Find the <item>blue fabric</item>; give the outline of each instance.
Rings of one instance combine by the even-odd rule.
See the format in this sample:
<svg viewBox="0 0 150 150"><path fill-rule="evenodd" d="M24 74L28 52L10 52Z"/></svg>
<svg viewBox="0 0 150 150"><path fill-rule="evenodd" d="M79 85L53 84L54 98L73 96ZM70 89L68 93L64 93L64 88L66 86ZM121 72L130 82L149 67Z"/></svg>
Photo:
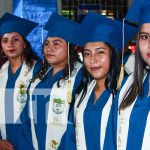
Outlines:
<svg viewBox="0 0 150 150"><path fill-rule="evenodd" d="M129 124L128 137L127 141L126 150L141 150L143 140L144 132L146 125L147 117L150 110L150 97L147 97L148 92L149 76L148 74L143 84L144 92L144 97L140 97L139 95L132 110L130 117ZM107 127L105 142L104 147L105 145L104 149L109 150L109 149L114 150L118 149L117 148L117 128L118 110L118 106L119 90L118 92L113 102L113 103ZM123 86L127 79L126 77L122 85Z"/></svg>
<svg viewBox="0 0 150 150"><path fill-rule="evenodd" d="M47 107L49 102L50 97L50 93L52 86L53 88L54 83L58 81L62 76L63 75L63 71L62 70L58 72L58 73L51 77L52 70L50 70L44 78L35 88L33 92L32 98L34 103L32 103L37 105L35 109L33 108L34 110L36 109L37 110L37 114L33 114L36 115L33 117L38 119L34 120L37 122L34 124L35 128L36 135L38 143L38 146L40 150L44 150L45 149L46 135L47 126L46 124L48 111ZM24 148L24 145L28 150L32 150L34 149L33 147L31 133L31 125L29 116L27 115L29 110L28 106L26 106L24 111L22 115L23 127L21 130L21 138L22 136L20 143L20 150ZM74 95L77 88L80 82L82 77L81 78L82 72L82 68L78 73L76 77L75 84L74 82L73 95ZM37 89L43 89L45 92L40 95L36 93Z"/></svg>
<svg viewBox="0 0 150 150"><path fill-rule="evenodd" d="M9 13L5 13L0 19L0 34L1 36L6 33L14 32L18 32L19 33L25 37L35 28L38 24L29 20L22 18L19 17Z"/></svg>
<svg viewBox="0 0 150 150"><path fill-rule="evenodd" d="M106 90L105 90L101 96L99 98L95 104L94 103L94 90L91 94L89 98L88 103L84 112L84 127L85 135L87 150L100 150L100 128L102 111L110 96L110 92ZM74 114L74 110L72 110L70 115L68 124L67 129L64 136L63 137L60 145L58 150L76 150L76 140L75 129Z"/></svg>
<svg viewBox="0 0 150 150"><path fill-rule="evenodd" d="M88 101L86 108L84 112L84 129L86 142L87 150L100 150L100 140L101 118L102 113L103 109L107 102L110 96L110 91L109 93L106 89L98 99L96 103L94 105L94 90L92 93Z"/></svg>
<svg viewBox="0 0 150 150"><path fill-rule="evenodd" d="M19 143L19 139L20 139L19 135L20 131L20 128L22 124L18 123L14 123L14 115L13 117L14 112L13 107L14 103L13 99L14 89L15 83L17 79L20 74L21 68L22 70L22 64L17 70L15 73L16 74L11 74L10 67L8 69L8 79L6 84L5 101L5 111L6 127L6 132L7 140L13 145L15 149L18 149ZM33 74L36 73L39 67L40 63L36 63L36 64L34 68ZM19 118L18 119L19 121ZM16 136L17 135L19 136Z"/></svg>
<svg viewBox="0 0 150 150"><path fill-rule="evenodd" d="M50 72L46 75L46 78L37 85L35 89L34 88L33 96L36 96L36 99L35 98L34 103L36 100L37 107L37 116L33 116L36 118L37 118L37 123L35 125L35 130L38 143L38 145L39 149L44 150L45 148L46 135L46 131L47 127L46 122L47 121L46 114L48 114L48 110L46 106L48 106L49 101L50 97L49 93L50 93L51 90L54 83L59 80L63 73L63 71L58 72L58 73L51 78L50 78L52 71L48 71ZM36 93L36 89L46 89L46 92L44 92L44 96L42 92L41 95L37 95L37 93L34 94L35 91Z"/></svg>
<svg viewBox="0 0 150 150"><path fill-rule="evenodd" d="M150 5L150 1L148 0L134 0L133 4L131 6L128 11L127 15L125 17L126 20L138 23L139 27L140 26L145 23L150 23L150 10L149 12Z"/></svg>
<svg viewBox="0 0 150 150"><path fill-rule="evenodd" d="M68 122L67 127L67 129L65 133L62 138L61 142L58 148L58 150L76 150L76 140L75 129L74 114L74 107L71 111Z"/></svg>
<svg viewBox="0 0 150 150"><path fill-rule="evenodd" d="M83 41L85 45L88 42L106 42L113 46L116 50L120 52L122 49L122 29L123 25L122 22L108 18L99 14L93 13L92 14L91 12L86 15L81 24L82 29L85 33L84 34L84 39ZM128 43L131 38L138 30L137 28L129 25L125 23L124 26L124 32L125 36L124 37L124 41L125 45Z"/></svg>
<svg viewBox="0 0 150 150"><path fill-rule="evenodd" d="M71 43L77 45L83 46L82 38L81 33L82 33L80 27L80 25L78 23L64 17L54 13L53 12L46 24L44 28L44 29L48 31L48 35L46 36L51 37L59 37L65 40L66 41Z"/></svg>
<svg viewBox="0 0 150 150"><path fill-rule="evenodd" d="M21 124L14 124L14 108L13 110L14 103L13 99L14 89L15 83L20 73L22 66L20 66L15 73L16 74L11 74L10 68L9 66L8 73L8 78L6 86L5 99L5 112L6 126L6 130L7 140L13 145L16 150L18 146L19 136L16 136L16 132L17 134L19 130Z"/></svg>
<svg viewBox="0 0 150 150"><path fill-rule="evenodd" d="M72 109L70 111L69 118L68 120L67 129L63 136L60 144L58 148L58 150L76 150L76 143L75 130L74 115L74 107L72 107ZM83 68L81 68L78 73L74 84L73 97L75 96L75 92L76 92L78 86L79 86L81 79L82 81L83 73Z"/></svg>
<svg viewBox="0 0 150 150"><path fill-rule="evenodd" d="M117 148L117 140L116 142L117 134L117 121L118 117L117 119L118 115L118 103L119 93L121 89L125 83L128 78L129 77L125 77L122 83L121 87L118 91L113 100L112 105L109 116L107 125L105 137L104 144L104 150L116 150Z"/></svg>
<svg viewBox="0 0 150 150"><path fill-rule="evenodd" d="M128 137L127 144L127 150L133 149L140 150L142 149L142 144L143 140L144 132L146 125L147 117L150 110L150 97L147 97L148 93L149 85L149 73L146 78L143 85L144 91L144 96L142 97L138 96L138 97L133 108L130 116L129 125Z"/></svg>

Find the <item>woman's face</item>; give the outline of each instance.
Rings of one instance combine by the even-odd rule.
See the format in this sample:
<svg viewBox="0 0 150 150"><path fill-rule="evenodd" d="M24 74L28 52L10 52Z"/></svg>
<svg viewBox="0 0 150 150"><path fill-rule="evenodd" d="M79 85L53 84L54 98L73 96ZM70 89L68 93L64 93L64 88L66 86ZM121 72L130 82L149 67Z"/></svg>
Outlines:
<svg viewBox="0 0 150 150"><path fill-rule="evenodd" d="M46 41L45 40L44 49L43 48L45 57L49 64L52 64L54 66L58 66L65 67L67 63L68 53L68 51L67 42L61 38L57 37L48 37Z"/></svg>
<svg viewBox="0 0 150 150"><path fill-rule="evenodd" d="M143 59L148 66L150 66L150 23L146 23L141 26L141 27L139 39L139 47L141 55Z"/></svg>
<svg viewBox="0 0 150 150"><path fill-rule="evenodd" d="M23 38L20 34L16 32L11 32L13 33L7 33L2 36L1 45L2 49L9 60L12 59L22 58L20 57L22 56L25 46L26 48L26 44L23 39Z"/></svg>
<svg viewBox="0 0 150 150"><path fill-rule="evenodd" d="M86 67L86 68L90 74L95 78L93 79L100 80L105 80L109 71L110 63L110 48L103 42L96 42L90 43L91 42L87 43L84 47L84 63Z"/></svg>

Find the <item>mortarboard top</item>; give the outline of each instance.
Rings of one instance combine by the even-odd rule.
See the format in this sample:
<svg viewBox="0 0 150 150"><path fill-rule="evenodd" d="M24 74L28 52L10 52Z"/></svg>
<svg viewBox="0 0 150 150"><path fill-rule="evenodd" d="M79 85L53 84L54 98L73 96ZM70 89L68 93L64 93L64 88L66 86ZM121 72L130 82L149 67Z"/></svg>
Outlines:
<svg viewBox="0 0 150 150"><path fill-rule="evenodd" d="M76 45L83 46L81 35L80 24L78 24L78 23L68 19L64 17L54 13L53 12L49 19L44 28L44 29L48 31L48 33L47 37L59 37L65 40L66 41Z"/></svg>
<svg viewBox="0 0 150 150"><path fill-rule="evenodd" d="M108 18L99 14L93 13L88 13L84 20L81 22L81 26L84 31L85 31L85 35L86 39L85 38L84 43L91 40L93 42L100 41L107 42L110 44L119 51L121 51L123 46L122 43L122 38L123 26L122 22ZM132 37L137 31L137 28L134 27L127 24L125 24L124 27L124 33L125 37L124 42L126 45ZM89 36L92 34L92 37ZM93 37L93 41L92 39Z"/></svg>
<svg viewBox="0 0 150 150"><path fill-rule="evenodd" d="M0 19L0 34L1 36L6 33L17 32L25 37L39 24L32 21L22 18L19 17L9 13L5 13Z"/></svg>
<svg viewBox="0 0 150 150"><path fill-rule="evenodd" d="M140 26L144 23L150 23L150 1L148 0L134 0L134 1L128 11L126 16L125 17L126 20L133 22L135 22Z"/></svg>
<svg viewBox="0 0 150 150"><path fill-rule="evenodd" d="M114 30L114 28L108 25L102 24L100 24L96 26L95 27L93 30L91 30L85 34L85 38L84 42L86 43L91 42L104 42L108 43L114 47L114 49L115 47L117 51L120 51L122 47L122 42L117 40L118 38L119 40L122 36L121 37L122 33L121 32L118 34L116 34L116 30Z"/></svg>

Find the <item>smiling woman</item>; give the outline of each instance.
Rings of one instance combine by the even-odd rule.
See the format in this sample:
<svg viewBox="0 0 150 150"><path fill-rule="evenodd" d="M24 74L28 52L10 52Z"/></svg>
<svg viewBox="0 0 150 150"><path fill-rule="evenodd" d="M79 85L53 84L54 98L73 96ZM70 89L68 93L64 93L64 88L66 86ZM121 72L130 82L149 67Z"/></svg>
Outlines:
<svg viewBox="0 0 150 150"><path fill-rule="evenodd" d="M150 129L150 72L150 0L134 0L134 1L125 18L127 20L136 22L139 26L139 30L138 34L136 47L135 58L134 73L129 76L124 82L121 89L117 95L114 102L114 106L112 110L113 122L112 128L114 138L110 141L117 144L115 149L144 150L149 149ZM110 145L112 143L107 143Z"/></svg>
<svg viewBox="0 0 150 150"><path fill-rule="evenodd" d="M24 48L26 47L26 43L24 42L23 38L20 34L16 32L11 32L13 33L7 33L2 36L1 45L3 50L1 51L3 51L10 62L13 61L20 62L20 64L18 63L19 66L23 61L24 60L23 55ZM12 73L15 73L16 70L13 71L12 69Z"/></svg>
<svg viewBox="0 0 150 150"><path fill-rule="evenodd" d="M0 149L18 149L19 141L19 136L16 137L16 133L18 136L21 125L19 121L20 116L27 100L27 90L29 82L28 82L32 77L38 68L39 64L37 63L38 57L34 53L29 42L26 40L26 36L37 26L37 23L18 17L8 13L5 13L0 20L0 51L2 55L2 63L0 67L0 89L1 87L0 95L1 99L0 100L1 105L0 106L1 113L0 116Z"/></svg>
<svg viewBox="0 0 150 150"><path fill-rule="evenodd" d="M74 110L71 112L67 129L63 142L61 144L60 150L64 149L67 150L76 150L74 149L83 150L95 150L106 149L106 150L110 149L112 150L114 145L108 145L107 143L110 139L105 137L105 135L109 134L107 130L109 126L109 116L113 100L117 91L117 80L119 75L120 65L118 51L121 51L122 47L121 41L122 35L122 23L112 20L98 14L93 13L89 13L85 18L81 24L82 29L85 33L84 34L84 48L83 53L84 67L86 74L87 78L94 79L83 86L82 91L75 101ZM133 28L127 25L125 26L132 31Z"/></svg>

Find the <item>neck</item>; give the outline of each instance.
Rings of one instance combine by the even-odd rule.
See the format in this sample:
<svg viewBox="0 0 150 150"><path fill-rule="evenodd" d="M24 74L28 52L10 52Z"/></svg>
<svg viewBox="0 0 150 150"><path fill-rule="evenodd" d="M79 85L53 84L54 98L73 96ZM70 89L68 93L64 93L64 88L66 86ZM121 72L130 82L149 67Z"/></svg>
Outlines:
<svg viewBox="0 0 150 150"><path fill-rule="evenodd" d="M96 83L94 90L94 103L96 103L96 102L100 96L104 91L106 89L105 84L105 80L97 80Z"/></svg>
<svg viewBox="0 0 150 150"><path fill-rule="evenodd" d="M9 60L11 72L13 75L17 70L22 64L22 63L21 59L11 59Z"/></svg>
<svg viewBox="0 0 150 150"><path fill-rule="evenodd" d="M99 91L100 90L106 89L105 88L105 79L101 79L103 80L96 80L96 82L95 89Z"/></svg>
<svg viewBox="0 0 150 150"><path fill-rule="evenodd" d="M60 71L65 68L65 65L58 65L60 66L56 65L53 65L53 67L52 76L53 76Z"/></svg>

